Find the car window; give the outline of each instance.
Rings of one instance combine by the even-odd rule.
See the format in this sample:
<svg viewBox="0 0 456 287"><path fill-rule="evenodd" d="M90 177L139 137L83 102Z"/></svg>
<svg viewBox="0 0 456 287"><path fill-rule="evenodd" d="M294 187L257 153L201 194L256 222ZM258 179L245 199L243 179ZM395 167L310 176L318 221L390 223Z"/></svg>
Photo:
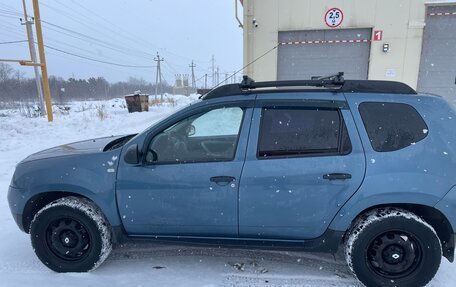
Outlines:
<svg viewBox="0 0 456 287"><path fill-rule="evenodd" d="M239 126L243 116L243 112L241 108L235 107L237 108L225 108L213 110L209 112L204 114L196 119L192 123L195 128L195 133L190 137L211 136L235 136L239 131Z"/></svg>
<svg viewBox="0 0 456 287"><path fill-rule="evenodd" d="M216 109L203 113L191 116L176 123L154 137L149 145L146 157L146 162L151 163L176 163L199 162L221 161L232 160L234 157L239 134L244 112L240 107L229 107Z"/></svg>
<svg viewBox="0 0 456 287"><path fill-rule="evenodd" d="M294 156L332 154L348 154L351 150L351 145L345 124L339 110L335 109L299 108L263 108L262 115L260 133L258 148L258 157L265 158L279 156Z"/></svg>
<svg viewBox="0 0 456 287"><path fill-rule="evenodd" d="M370 141L373 149L378 152L387 152L396 151L402 149L425 139L429 131L427 126L420 114L410 105L399 103L392 103L366 102L359 105L359 110Z"/></svg>

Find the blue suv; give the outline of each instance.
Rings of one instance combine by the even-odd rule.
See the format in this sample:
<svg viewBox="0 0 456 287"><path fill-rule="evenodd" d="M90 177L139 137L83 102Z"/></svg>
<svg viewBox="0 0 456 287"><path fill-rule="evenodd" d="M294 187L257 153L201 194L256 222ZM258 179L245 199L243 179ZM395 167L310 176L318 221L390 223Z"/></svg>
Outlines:
<svg viewBox="0 0 456 287"><path fill-rule="evenodd" d="M82 272L93 270L107 258L114 244L127 239L144 238L163 242L198 243L255 248L289 249L333 253L343 249L349 267L360 281L367 286L424 286L434 277L443 256L452 262L454 258L454 231L456 227L456 111L439 96L418 94L408 86L398 82L344 80L343 75L304 81L255 82L246 76L241 84L231 84L214 89L198 101L136 135L103 138L63 145L31 155L17 165L8 193L10 208L17 225L24 231L30 233L33 247L40 261L56 272Z"/></svg>

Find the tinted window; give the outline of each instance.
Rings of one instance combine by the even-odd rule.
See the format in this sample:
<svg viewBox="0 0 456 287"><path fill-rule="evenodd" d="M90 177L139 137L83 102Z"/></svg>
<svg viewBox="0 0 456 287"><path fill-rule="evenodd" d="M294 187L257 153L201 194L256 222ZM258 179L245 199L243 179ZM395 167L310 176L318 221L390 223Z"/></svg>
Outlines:
<svg viewBox="0 0 456 287"><path fill-rule="evenodd" d="M239 133L244 111L238 107L216 109L202 114L197 114L178 122L157 135L152 140L149 146L146 158L146 162L153 163L175 163L198 162L223 161L234 159L234 157Z"/></svg>
<svg viewBox="0 0 456 287"><path fill-rule="evenodd" d="M283 156L308 155L327 154L346 154L350 152L351 146L344 122L339 111L335 109L295 108L264 108L262 114L258 157Z"/></svg>
<svg viewBox="0 0 456 287"><path fill-rule="evenodd" d="M418 112L411 106L406 104L392 103L363 103L358 107L372 146L375 151L380 152L386 152L399 150L424 139L428 133L428 127Z"/></svg>

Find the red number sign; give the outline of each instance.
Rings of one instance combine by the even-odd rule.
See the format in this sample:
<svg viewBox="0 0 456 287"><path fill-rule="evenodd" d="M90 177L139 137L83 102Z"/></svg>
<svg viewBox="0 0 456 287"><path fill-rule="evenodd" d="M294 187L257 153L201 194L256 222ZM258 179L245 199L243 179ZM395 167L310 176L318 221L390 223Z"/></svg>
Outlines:
<svg viewBox="0 0 456 287"><path fill-rule="evenodd" d="M383 35L383 31L381 30L377 30L379 31L374 31L374 41L382 41Z"/></svg>

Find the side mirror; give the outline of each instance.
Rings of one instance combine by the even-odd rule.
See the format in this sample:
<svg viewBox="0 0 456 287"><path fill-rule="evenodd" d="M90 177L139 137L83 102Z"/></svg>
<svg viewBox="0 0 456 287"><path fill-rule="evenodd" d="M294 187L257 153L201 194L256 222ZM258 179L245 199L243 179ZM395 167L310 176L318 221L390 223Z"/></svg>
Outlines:
<svg viewBox="0 0 456 287"><path fill-rule="evenodd" d="M124 161L129 164L139 164L139 159L138 146L139 145L135 144L128 147L124 156Z"/></svg>
<svg viewBox="0 0 456 287"><path fill-rule="evenodd" d="M187 134L187 136L191 136L195 135L196 131L196 129L194 125L189 125L186 130Z"/></svg>

